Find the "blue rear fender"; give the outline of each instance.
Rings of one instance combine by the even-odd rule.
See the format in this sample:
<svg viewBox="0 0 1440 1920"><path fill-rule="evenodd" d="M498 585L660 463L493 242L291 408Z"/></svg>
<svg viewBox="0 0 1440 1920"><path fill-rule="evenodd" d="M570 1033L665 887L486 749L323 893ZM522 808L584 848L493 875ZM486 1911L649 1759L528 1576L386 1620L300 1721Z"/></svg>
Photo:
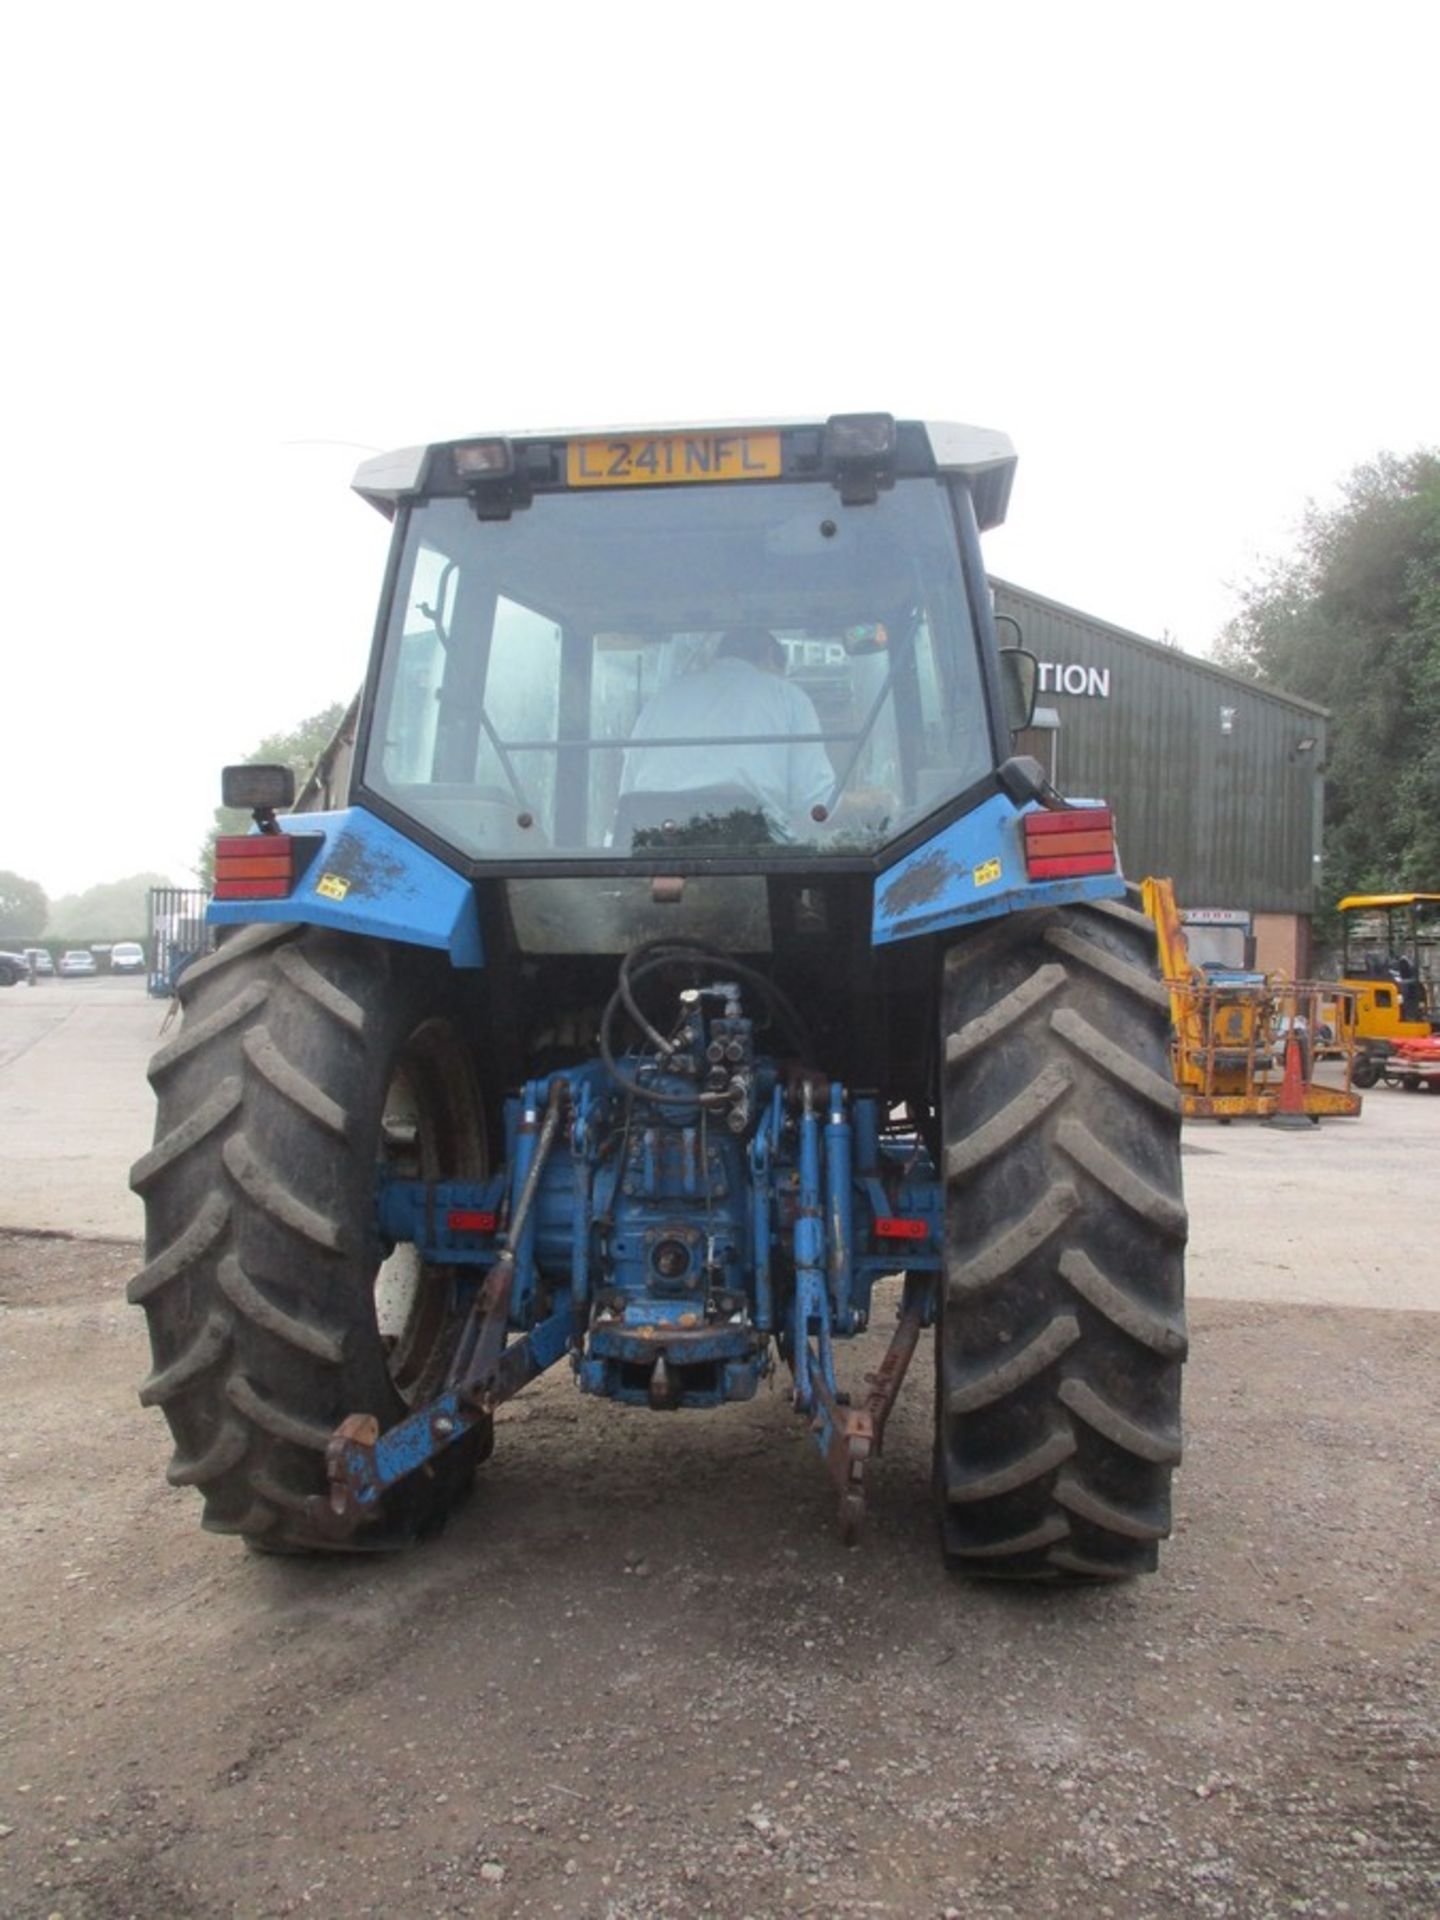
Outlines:
<svg viewBox="0 0 1440 1920"><path fill-rule="evenodd" d="M280 816L281 830L295 837L304 858L303 872L289 895L279 899L211 902L206 918L214 927L276 922L309 924L444 951L456 968L481 968L483 955L475 890L468 880L358 805L344 810Z"/></svg>
<svg viewBox="0 0 1440 1920"><path fill-rule="evenodd" d="M212 902L206 918L215 927L274 922L312 924L444 951L458 969L484 966L476 894L469 880L359 806L331 812L281 816L282 830L310 843L301 878L283 899ZM1031 883L1026 872L1020 823L1025 811L999 793L913 850L876 881L871 940L877 946L1041 907L1124 897L1125 883L1120 872Z"/></svg>
<svg viewBox="0 0 1440 1920"><path fill-rule="evenodd" d="M1033 804L1019 809L1005 794L994 794L967 816L949 824L879 877L876 883L872 923L872 944L880 945L969 925L1017 911L1124 897L1125 881L1121 872L1032 882L1027 875L1021 821L1026 813L1040 810Z"/></svg>

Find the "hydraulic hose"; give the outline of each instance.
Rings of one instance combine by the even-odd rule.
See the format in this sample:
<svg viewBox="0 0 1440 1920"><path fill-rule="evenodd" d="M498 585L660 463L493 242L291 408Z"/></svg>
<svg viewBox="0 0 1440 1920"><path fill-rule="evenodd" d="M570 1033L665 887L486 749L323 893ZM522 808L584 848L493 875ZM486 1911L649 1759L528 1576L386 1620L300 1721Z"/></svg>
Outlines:
<svg viewBox="0 0 1440 1920"><path fill-rule="evenodd" d="M659 969L659 964L685 962L714 970L722 977L732 977L754 989L788 1032L802 1058L812 1053L811 1037L801 1015L785 993L761 972L732 956L717 954L661 935L630 950L622 960L619 975L619 989L624 1005L634 1021L660 1051L669 1052L671 1043L651 1025L635 1001L633 989L639 978ZM637 974L632 972L636 961L646 961Z"/></svg>
<svg viewBox="0 0 1440 1920"><path fill-rule="evenodd" d="M658 1104L709 1107L728 1105L734 1097L729 1089L714 1091L691 1090L675 1091L645 1085L622 1069L614 1053L611 1037L614 1019L622 1003L618 989L611 997L602 1015L599 1031L599 1051L608 1072L621 1089L635 1096ZM667 1053L671 1050L666 1042L663 1052Z"/></svg>
<svg viewBox="0 0 1440 1920"><path fill-rule="evenodd" d="M679 965L706 970L751 986L787 1030L802 1055L809 1052L809 1037L801 1017L786 995L759 971L733 958L661 936L634 947L621 960L616 991L607 1003L600 1022L599 1044L602 1060L614 1080L625 1092L664 1105L697 1105L704 1109L730 1105L736 1096L732 1089L672 1091L644 1085L621 1067L614 1050L613 1032L616 1015L622 1006L663 1061L674 1054L674 1044L645 1015L634 992L640 981L651 975Z"/></svg>

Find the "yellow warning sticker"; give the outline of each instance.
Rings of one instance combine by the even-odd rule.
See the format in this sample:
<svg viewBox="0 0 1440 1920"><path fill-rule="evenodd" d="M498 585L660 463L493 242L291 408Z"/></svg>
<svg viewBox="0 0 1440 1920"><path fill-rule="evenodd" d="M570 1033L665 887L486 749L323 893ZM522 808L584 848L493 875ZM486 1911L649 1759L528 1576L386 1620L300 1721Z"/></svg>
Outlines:
<svg viewBox="0 0 1440 1920"><path fill-rule="evenodd" d="M342 902L348 894L351 884L349 880L339 875L327 872L321 875L316 884L315 892L328 899Z"/></svg>
<svg viewBox="0 0 1440 1920"><path fill-rule="evenodd" d="M977 888L989 885L1000 879L1002 872L1001 860L993 858L973 868L972 879L973 883Z"/></svg>

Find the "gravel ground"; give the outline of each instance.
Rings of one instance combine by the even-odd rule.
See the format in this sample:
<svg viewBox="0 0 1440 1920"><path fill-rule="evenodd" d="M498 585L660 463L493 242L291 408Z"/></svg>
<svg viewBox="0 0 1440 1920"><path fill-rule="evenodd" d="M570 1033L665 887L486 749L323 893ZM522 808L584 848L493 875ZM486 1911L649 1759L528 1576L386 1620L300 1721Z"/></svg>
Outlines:
<svg viewBox="0 0 1440 1920"><path fill-rule="evenodd" d="M0 1234L0 1377L8 1413L0 1604L6 1672L0 1800L0 1912L16 1920L348 1914L400 1916L985 1915L988 1919L1430 1915L1440 1909L1440 1722L1436 1680L1440 1318L1424 1313L1204 1299L1196 1306L1177 1528L1157 1578L1106 1591L1044 1592L959 1583L940 1567L928 1508L928 1355L919 1355L874 1482L871 1531L852 1553L835 1541L828 1483L778 1393L713 1416L627 1415L549 1379L503 1412L496 1455L445 1535L397 1560L270 1561L198 1530L195 1496L166 1487L164 1424L134 1401L148 1359L140 1315L122 1301L137 1252L124 1244ZM882 1335L847 1355L852 1372L874 1363Z"/></svg>

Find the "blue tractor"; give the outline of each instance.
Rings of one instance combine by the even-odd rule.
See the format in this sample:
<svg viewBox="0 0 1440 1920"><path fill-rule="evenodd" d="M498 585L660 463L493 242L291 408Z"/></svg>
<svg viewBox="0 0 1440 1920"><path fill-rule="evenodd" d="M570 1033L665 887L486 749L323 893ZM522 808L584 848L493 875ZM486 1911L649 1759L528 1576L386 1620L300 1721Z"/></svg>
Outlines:
<svg viewBox="0 0 1440 1920"><path fill-rule="evenodd" d="M344 808L297 812L285 769L227 768L225 800L253 808L255 831L219 842L212 921L220 944L179 982L184 1021L153 1059L157 1136L132 1177L147 1206L147 1260L130 1291L147 1312L155 1362L141 1399L164 1410L176 1443L169 1480L200 1490L206 1525L274 1552L397 1547L438 1523L492 1449L494 1409L552 1366L568 1364L580 1391L666 1414L748 1400L777 1367L830 1475L847 1537L863 1519L864 1475L921 1336L934 1329L934 1498L945 1559L973 1576L1104 1580L1151 1568L1169 1524L1184 1334L1179 1116L1153 926L1126 891L1105 806L1062 798L1014 744L1034 705L1034 656L998 645L979 536L1003 519L1016 462L1001 434L875 414L717 429L489 436L406 450L362 465L356 488L395 525ZM866 1331L878 1299L896 1316L889 1348L858 1389L836 1376L836 1344Z"/></svg>

